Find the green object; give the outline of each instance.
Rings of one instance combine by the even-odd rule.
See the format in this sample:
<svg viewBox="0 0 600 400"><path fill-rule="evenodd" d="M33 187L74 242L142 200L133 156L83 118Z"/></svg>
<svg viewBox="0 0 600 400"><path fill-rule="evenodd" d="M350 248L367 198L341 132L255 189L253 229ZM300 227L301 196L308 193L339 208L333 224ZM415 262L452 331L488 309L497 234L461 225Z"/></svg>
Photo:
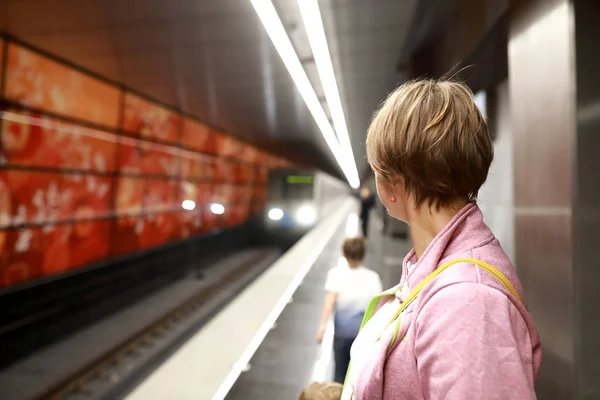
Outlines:
<svg viewBox="0 0 600 400"><path fill-rule="evenodd" d="M378 304L380 300L384 297L394 296L397 290L400 290L400 284L399 286L394 287L375 296L371 301L364 315L359 331L361 330L372 317L375 313ZM345 388L349 377L349 373L351 366L351 361L350 361L344 381L343 386ZM397 336L400 324L398 324L394 335L394 339L388 347L388 351L392 347L395 340Z"/></svg>
<svg viewBox="0 0 600 400"><path fill-rule="evenodd" d="M288 184L313 184L314 182L314 177L312 176L288 175L290 176L287 176L286 180Z"/></svg>

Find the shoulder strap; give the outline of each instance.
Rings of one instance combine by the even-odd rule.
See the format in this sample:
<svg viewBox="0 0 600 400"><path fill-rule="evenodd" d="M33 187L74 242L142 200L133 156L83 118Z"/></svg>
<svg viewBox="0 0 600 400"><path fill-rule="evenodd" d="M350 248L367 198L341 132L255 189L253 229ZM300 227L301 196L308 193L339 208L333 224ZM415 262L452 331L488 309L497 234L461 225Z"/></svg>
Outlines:
<svg viewBox="0 0 600 400"><path fill-rule="evenodd" d="M469 263L474 264L485 270L497 279L521 304L522 302L518 293L514 288L510 281L498 270L492 266L480 260L469 258L459 258L447 262L443 264L425 278L412 290L393 316L387 326L388 328L416 298L422 289L432 280L449 267L458 263Z"/></svg>

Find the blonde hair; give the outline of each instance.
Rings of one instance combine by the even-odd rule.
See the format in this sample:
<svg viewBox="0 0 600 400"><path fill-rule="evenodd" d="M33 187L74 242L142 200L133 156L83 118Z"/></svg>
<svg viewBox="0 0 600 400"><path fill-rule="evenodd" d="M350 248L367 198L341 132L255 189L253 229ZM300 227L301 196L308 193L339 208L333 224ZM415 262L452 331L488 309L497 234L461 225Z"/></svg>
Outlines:
<svg viewBox="0 0 600 400"><path fill-rule="evenodd" d="M300 397L299 400L340 400L342 395L343 387L341 384L332 382L318 383L320 382L314 382L305 388Z"/></svg>
<svg viewBox="0 0 600 400"><path fill-rule="evenodd" d="M374 115L367 134L366 147L368 160L376 175L385 181L394 184L402 182L406 191L415 198L416 207L426 202L437 207L448 205L458 199L475 200L479 190L487 178L488 171L493 158L493 147L485 120L474 101L472 91L465 85L459 82L426 79L406 82L390 94Z"/></svg>
<svg viewBox="0 0 600 400"><path fill-rule="evenodd" d="M355 237L351 238L348 238L344 240L342 247L343 256L350 262L359 263L363 261L365 256L366 250L366 240L361 237Z"/></svg>

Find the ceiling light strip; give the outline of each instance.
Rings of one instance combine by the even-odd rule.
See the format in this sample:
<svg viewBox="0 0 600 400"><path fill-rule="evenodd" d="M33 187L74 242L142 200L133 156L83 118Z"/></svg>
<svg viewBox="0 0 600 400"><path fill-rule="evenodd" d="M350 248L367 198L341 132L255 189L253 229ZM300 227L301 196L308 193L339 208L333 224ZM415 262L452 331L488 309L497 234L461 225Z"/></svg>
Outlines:
<svg viewBox="0 0 600 400"><path fill-rule="evenodd" d="M358 179L358 173L350 141L349 134L343 109L336 79L322 19L318 3L318 0L297 0L312 51L331 114L335 130L343 153L350 155L348 165L348 167L356 179Z"/></svg>
<svg viewBox="0 0 600 400"><path fill-rule="evenodd" d="M348 166L354 162L353 155L342 151L332 127L304 70L281 21L273 5L271 0L250 0L275 47L283 61L322 134L348 181L352 187L357 188L361 182L358 179L358 175L353 174L353 170Z"/></svg>

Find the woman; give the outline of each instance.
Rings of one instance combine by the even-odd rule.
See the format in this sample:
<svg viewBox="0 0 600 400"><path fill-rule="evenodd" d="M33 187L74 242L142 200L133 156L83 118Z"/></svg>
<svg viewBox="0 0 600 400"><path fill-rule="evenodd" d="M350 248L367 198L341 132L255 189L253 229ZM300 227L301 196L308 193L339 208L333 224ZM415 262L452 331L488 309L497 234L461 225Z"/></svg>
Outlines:
<svg viewBox="0 0 600 400"><path fill-rule="evenodd" d="M322 341L331 314L335 309L334 324L334 341L335 375L334 380L339 383L344 382L350 359L350 349L355 338L358 333L366 309L371 299L382 290L382 284L378 274L363 266L366 250L365 239L358 237L345 239L342 248L343 255L348 265L338 265L329 271L325 286L327 296L324 302L320 325L317 334L317 343Z"/></svg>
<svg viewBox="0 0 600 400"><path fill-rule="evenodd" d="M430 80L405 83L390 95L375 115L369 128L366 144L368 160L375 173L378 195L391 216L408 223L414 247L404 260L401 283L372 302L365 318L366 322L351 348L351 364L342 399L370 400L452 399L535 399L534 387L541 359L540 338L523 301L522 288L513 265L484 221L475 200L479 189L486 179L493 156L493 148L485 121L475 104L470 90L460 83Z"/></svg>

